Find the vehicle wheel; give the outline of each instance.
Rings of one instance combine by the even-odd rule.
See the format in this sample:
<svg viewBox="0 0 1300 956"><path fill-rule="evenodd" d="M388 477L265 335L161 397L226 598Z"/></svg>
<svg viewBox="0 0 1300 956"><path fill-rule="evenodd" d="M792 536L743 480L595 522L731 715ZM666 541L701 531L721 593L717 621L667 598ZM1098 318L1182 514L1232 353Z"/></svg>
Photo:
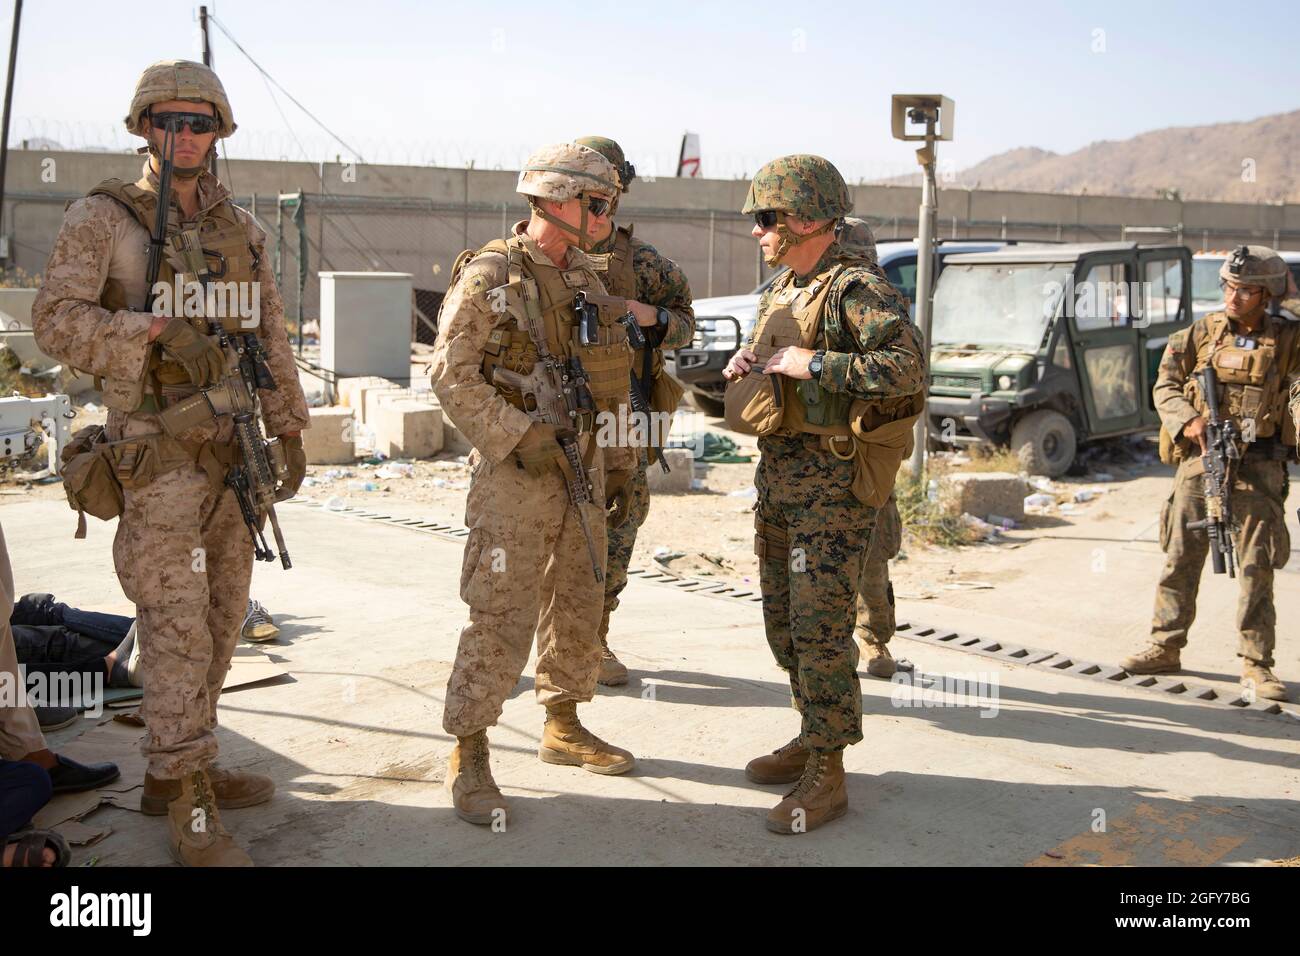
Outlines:
<svg viewBox="0 0 1300 956"><path fill-rule="evenodd" d="M690 396L693 404L703 413L714 417L723 417L725 413L725 406L723 401L706 396L697 391L692 391Z"/></svg>
<svg viewBox="0 0 1300 956"><path fill-rule="evenodd" d="M1011 447L1017 454L1025 470L1032 474L1042 474L1053 478L1063 476L1073 461L1077 445L1077 438L1073 425L1063 414L1052 410L1038 410L1027 415L1014 425L1012 432Z"/></svg>

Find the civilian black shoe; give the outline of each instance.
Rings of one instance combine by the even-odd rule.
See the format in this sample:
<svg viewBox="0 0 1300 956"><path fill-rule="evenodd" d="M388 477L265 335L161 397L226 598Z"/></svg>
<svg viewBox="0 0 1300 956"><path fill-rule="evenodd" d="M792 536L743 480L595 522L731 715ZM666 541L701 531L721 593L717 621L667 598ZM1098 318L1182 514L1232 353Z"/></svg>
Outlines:
<svg viewBox="0 0 1300 956"><path fill-rule="evenodd" d="M32 593L22 595L15 603L11 615L11 623L29 626L48 626L62 623L61 614L54 611L55 604L54 595L47 593Z"/></svg>
<svg viewBox="0 0 1300 956"><path fill-rule="evenodd" d="M69 758L56 754L57 766L48 771L53 785L53 793L86 791L98 788L117 779L120 775L119 767L114 763L81 764Z"/></svg>
<svg viewBox="0 0 1300 956"><path fill-rule="evenodd" d="M69 726L78 720L80 716L80 711L73 707L39 706L33 708L42 732L52 732Z"/></svg>

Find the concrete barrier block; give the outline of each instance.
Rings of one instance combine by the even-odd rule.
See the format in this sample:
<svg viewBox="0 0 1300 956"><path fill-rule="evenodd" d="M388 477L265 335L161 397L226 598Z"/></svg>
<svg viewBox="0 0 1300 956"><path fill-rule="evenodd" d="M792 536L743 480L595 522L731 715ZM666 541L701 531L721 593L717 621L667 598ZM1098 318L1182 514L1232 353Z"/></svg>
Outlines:
<svg viewBox="0 0 1300 956"><path fill-rule="evenodd" d="M376 420L376 411L381 404L401 399L413 399L410 390L389 382L385 387L377 385L363 388L361 419L363 423L373 426Z"/></svg>
<svg viewBox="0 0 1300 956"><path fill-rule="evenodd" d="M473 448L472 444L456 426L450 417L444 414L442 418L443 436L443 450L456 455L469 455Z"/></svg>
<svg viewBox="0 0 1300 956"><path fill-rule="evenodd" d="M355 459L354 409L335 406L310 408L311 427L303 431L304 449L308 464L337 464L352 463Z"/></svg>
<svg viewBox="0 0 1300 956"><path fill-rule="evenodd" d="M959 511L964 512L985 520L994 515L1021 521L1025 518L1024 499L1027 493L1026 483L1020 476L1009 473L994 472L980 473L953 473L943 478L944 493L951 495Z"/></svg>
<svg viewBox="0 0 1300 956"><path fill-rule="evenodd" d="M648 486L651 494L684 494L690 492L693 473L693 455L690 449L674 449L662 450L671 471L666 475L658 463L651 464L647 472Z"/></svg>
<svg viewBox="0 0 1300 956"><path fill-rule="evenodd" d="M395 383L378 376L344 377L337 380L335 387L337 401L339 405L355 409L359 412L364 409L364 389L381 385L395 385Z"/></svg>
<svg viewBox="0 0 1300 956"><path fill-rule="evenodd" d="M391 458L430 458L444 449L444 427L442 410L437 406L405 398L396 398L376 404L369 424L374 430L376 452Z"/></svg>

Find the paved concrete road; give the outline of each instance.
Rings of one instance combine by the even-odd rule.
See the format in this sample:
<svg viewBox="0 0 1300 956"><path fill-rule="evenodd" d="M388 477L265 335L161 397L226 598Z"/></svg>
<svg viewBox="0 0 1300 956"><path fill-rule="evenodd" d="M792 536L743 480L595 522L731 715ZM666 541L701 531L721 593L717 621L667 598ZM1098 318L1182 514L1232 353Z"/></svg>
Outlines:
<svg viewBox="0 0 1300 956"><path fill-rule="evenodd" d="M997 662L900 638L896 650L922 665L922 686L959 674L997 683L996 697L973 706L902 706L905 688L865 678L866 741L847 752L851 808L845 820L802 837L766 833L761 818L784 788L751 786L742 775L745 761L785 742L798 730L784 678L770 659L757 604L701 596L634 580L615 619L613 642L633 672L633 681L581 709L594 732L637 753L639 766L630 776L607 778L541 763L534 755L543 715L533 698L530 666L492 734L494 771L513 807L509 831L497 834L456 820L441 785L450 741L440 728L442 696L465 610L457 597L460 545L393 526L293 505L280 509L296 567L258 566L254 591L282 623L282 643L269 650L291 670L292 681L229 692L221 701L223 761L273 775L280 789L271 805L226 813L226 821L260 864L616 863L621 864L1172 864L1247 863L1300 855L1300 725L1292 717L1251 714ZM19 591L48 590L79 606L125 609L109 560L112 526L92 522L88 541L73 541L73 516L61 503L32 501L3 506ZM102 866L169 863L161 821L109 807L89 818L116 831L97 846L75 853L74 865L96 854ZM1089 624L1088 606L1043 603L1004 601L981 624L1038 629L1037 644L1056 631L1074 631L1081 647L1106 648L1112 636ZM1128 586L1115 574L1115 599L1146 615L1153 567ZM953 628L971 623L944 619L948 609L927 602L902 612Z"/></svg>

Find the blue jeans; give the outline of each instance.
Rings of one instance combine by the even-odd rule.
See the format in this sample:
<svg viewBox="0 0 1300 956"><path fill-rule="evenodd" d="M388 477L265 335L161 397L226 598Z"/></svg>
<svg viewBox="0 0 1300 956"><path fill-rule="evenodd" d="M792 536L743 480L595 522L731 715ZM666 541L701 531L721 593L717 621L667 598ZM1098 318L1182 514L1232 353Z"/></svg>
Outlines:
<svg viewBox="0 0 1300 956"><path fill-rule="evenodd" d="M36 813L50 800L52 793L52 784L48 773L38 765L27 761L12 761L0 759L0 839L5 838L28 824Z"/></svg>

